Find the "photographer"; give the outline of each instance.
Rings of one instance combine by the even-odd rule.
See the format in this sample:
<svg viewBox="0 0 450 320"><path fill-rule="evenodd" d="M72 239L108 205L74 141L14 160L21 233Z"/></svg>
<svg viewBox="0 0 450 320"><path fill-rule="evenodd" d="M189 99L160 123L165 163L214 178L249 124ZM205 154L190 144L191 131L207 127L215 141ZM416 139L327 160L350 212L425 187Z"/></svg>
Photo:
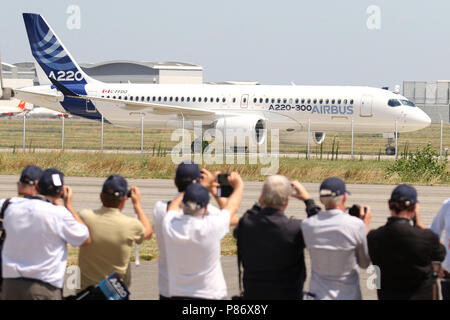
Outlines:
<svg viewBox="0 0 450 320"><path fill-rule="evenodd" d="M172 299L225 299L227 295L227 289L221 265L221 240L230 230L230 225L236 225L238 221L237 212L242 199L244 184L238 173L232 172L227 178L233 190L229 198L223 200L223 208L218 214L208 215L209 191L199 183L191 183L168 207L168 211L163 220L163 226L162 230L165 242L169 280L169 294Z"/></svg>
<svg viewBox="0 0 450 320"><path fill-rule="evenodd" d="M311 262L311 278L309 291L314 294L316 299L357 300L362 299L357 267L366 268L370 265L370 259L368 253L366 236L371 218L370 208L366 206L361 207L360 218L354 217L344 212L348 194L344 181L336 177L326 178L321 184L319 194L321 203L325 206L325 210L303 221L302 226L303 237L310 254Z"/></svg>
<svg viewBox="0 0 450 320"><path fill-rule="evenodd" d="M301 228L302 220L289 218L285 214L291 195L308 203L307 207L315 206L305 188L298 181L290 182L286 177L279 175L274 175L267 178L263 186L259 201L259 205L255 205L243 215L234 231L234 235L237 241L239 268L242 262L243 270L243 298L248 300L259 299L302 299L303 287L306 276L306 270L304 258L304 243Z"/></svg>
<svg viewBox="0 0 450 320"><path fill-rule="evenodd" d="M127 182L121 175L110 175L104 183L100 195L102 206L96 210L87 209L81 210L79 214L90 230L92 242L89 246L80 248L79 257L79 265L81 273L81 287L80 291L91 285L95 285L113 273L116 272L128 288L131 283L131 273L129 265L131 250L135 245L151 238L152 234L151 224L142 209L140 190L133 185L129 191ZM130 195L137 219L127 216L121 213Z"/></svg>
<svg viewBox="0 0 450 320"><path fill-rule="evenodd" d="M2 295L4 300L26 300L45 299L58 300L62 299L62 293L63 283L67 261L67 242L75 247L89 244L90 240L88 229L73 209L72 204L72 192L70 187L63 185L64 175L56 169L47 169L43 173L37 185L37 190L43 199L20 199L9 205L5 212L4 219L4 226L7 236L5 240L2 254L3 266L3 286ZM67 207L63 207L61 203L62 196Z"/></svg>
<svg viewBox="0 0 450 320"><path fill-rule="evenodd" d="M450 300L450 236L450 199L446 199L442 205L439 211L433 220L432 224L429 228L440 238L443 232L445 231L445 240L446 256L444 261L442 264L442 275L443 280L441 283L441 288L443 300Z"/></svg>
<svg viewBox="0 0 450 320"><path fill-rule="evenodd" d="M379 267L381 272L381 288L377 291L379 300L391 300L395 299L408 300L431 300L433 296L433 262L445 260L445 247L440 243L437 235L430 230L425 228L420 219L417 191L411 185L401 184L394 189L388 202L391 215L385 225L375 230L370 231L368 238L369 253L373 264Z"/></svg>
<svg viewBox="0 0 450 320"><path fill-rule="evenodd" d="M167 212L167 207L170 201L156 201L154 208L154 212L153 227L157 242L159 255L158 260L158 274L159 296L160 300L165 300L170 298L168 291L168 277L166 251L163 234L162 233L162 222ZM199 182L209 190L213 195L215 188L215 182L216 176L205 169L200 170L198 165L189 161L179 163L176 172L174 182L176 188L179 193L184 192L191 183ZM208 208L207 215L220 213L219 209L209 203ZM217 201L222 204L221 200Z"/></svg>

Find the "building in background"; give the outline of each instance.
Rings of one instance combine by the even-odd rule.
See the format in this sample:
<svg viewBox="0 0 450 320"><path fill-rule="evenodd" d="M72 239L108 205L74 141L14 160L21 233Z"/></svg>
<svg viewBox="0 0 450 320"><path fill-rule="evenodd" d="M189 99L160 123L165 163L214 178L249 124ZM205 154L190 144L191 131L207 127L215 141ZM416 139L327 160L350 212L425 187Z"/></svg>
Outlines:
<svg viewBox="0 0 450 320"><path fill-rule="evenodd" d="M403 81L403 95L415 103L420 108L428 114L433 122L439 122L442 120L446 123L450 123L450 102L449 98L450 80L440 80L436 81Z"/></svg>

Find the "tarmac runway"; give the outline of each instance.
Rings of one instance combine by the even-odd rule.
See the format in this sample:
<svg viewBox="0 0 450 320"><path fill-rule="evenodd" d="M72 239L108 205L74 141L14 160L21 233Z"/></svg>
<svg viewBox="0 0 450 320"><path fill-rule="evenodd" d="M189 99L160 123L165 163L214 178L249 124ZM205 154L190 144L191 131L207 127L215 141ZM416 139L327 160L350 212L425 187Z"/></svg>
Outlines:
<svg viewBox="0 0 450 320"><path fill-rule="evenodd" d="M348 184L347 189L351 192L348 203L349 206L355 203L369 205L372 211L371 228L377 228L385 223L389 213L387 202L391 192L395 186L389 185L358 185ZM172 199L177 193L172 180L160 179L128 179L129 185L134 185L140 188L142 196L144 212L151 218L155 201ZM141 262L140 267L135 267L133 262L132 275L132 285L130 289L133 299L158 299L157 261ZM105 178L70 177L66 177L65 184L73 187L74 197L74 207L78 210L85 208L96 208L100 205L99 194ZM416 186L419 197L421 218L425 225L430 225L443 201L450 197L450 188L446 186ZM237 264L235 255L230 257L222 257L222 265L227 283L229 297L238 293L237 270ZM263 182L245 182L244 198L239 211L239 216L249 208L259 196ZM0 198L8 197L16 194L16 183L19 177L11 175L0 175ZM306 218L305 208L304 204L296 199L291 199L286 214L293 217L302 219ZM361 287L364 299L376 299L376 290L367 288L367 278L372 279L373 273L369 273L365 270L361 270ZM305 187L309 190L313 198L318 202L318 183L304 183ZM123 212L127 215L134 216L132 205L128 203ZM306 259L309 279L309 258ZM308 290L308 279L304 287Z"/></svg>

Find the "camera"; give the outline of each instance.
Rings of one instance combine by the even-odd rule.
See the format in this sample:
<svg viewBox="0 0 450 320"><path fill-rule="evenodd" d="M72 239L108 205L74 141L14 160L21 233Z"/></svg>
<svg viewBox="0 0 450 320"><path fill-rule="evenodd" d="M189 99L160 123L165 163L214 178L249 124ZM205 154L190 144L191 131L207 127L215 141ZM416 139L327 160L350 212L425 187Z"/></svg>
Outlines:
<svg viewBox="0 0 450 320"><path fill-rule="evenodd" d="M360 210L361 206L357 204L354 204L353 206L348 209L350 215L355 217L363 219L365 215L367 212L367 207L364 207L364 216L362 217L360 217Z"/></svg>
<svg viewBox="0 0 450 320"><path fill-rule="evenodd" d="M219 174L217 177L217 182L218 182L220 186L217 189L217 197L229 197L233 191L233 187L230 184L228 180L228 178L229 174Z"/></svg>
<svg viewBox="0 0 450 320"><path fill-rule="evenodd" d="M127 197L130 198L131 198L131 189L129 189L127 193Z"/></svg>

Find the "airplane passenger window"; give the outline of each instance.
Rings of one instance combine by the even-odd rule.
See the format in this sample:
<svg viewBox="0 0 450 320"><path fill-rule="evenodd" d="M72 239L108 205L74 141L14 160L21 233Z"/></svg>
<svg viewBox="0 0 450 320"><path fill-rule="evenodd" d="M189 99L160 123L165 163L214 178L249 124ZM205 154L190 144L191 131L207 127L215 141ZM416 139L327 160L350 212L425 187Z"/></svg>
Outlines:
<svg viewBox="0 0 450 320"><path fill-rule="evenodd" d="M269 99L267 97L265 100L265 103L269 103Z"/></svg>
<svg viewBox="0 0 450 320"><path fill-rule="evenodd" d="M181 97L181 102L184 102L184 97Z"/></svg>
<svg viewBox="0 0 450 320"><path fill-rule="evenodd" d="M415 104L412 102L408 100L400 100L403 105L412 106L410 107L415 107Z"/></svg>
<svg viewBox="0 0 450 320"><path fill-rule="evenodd" d="M158 97L158 101L160 102L161 101L161 97Z"/></svg>
<svg viewBox="0 0 450 320"><path fill-rule="evenodd" d="M311 99L308 99L307 102L308 104L311 103Z"/></svg>
<svg viewBox="0 0 450 320"><path fill-rule="evenodd" d="M207 96L206 98L205 96L203 101L206 103L208 101Z"/></svg>
<svg viewBox="0 0 450 320"><path fill-rule="evenodd" d="M273 97L271 101L272 104L275 103L275 99Z"/></svg>
<svg viewBox="0 0 450 320"><path fill-rule="evenodd" d="M325 104L329 104L329 99L326 99Z"/></svg>
<svg viewBox="0 0 450 320"><path fill-rule="evenodd" d="M319 102L319 104L322 104L323 103L323 99L320 99Z"/></svg>
<svg viewBox="0 0 450 320"><path fill-rule="evenodd" d="M163 97L165 98L162 100L166 102L167 101L167 97Z"/></svg>
<svg viewBox="0 0 450 320"><path fill-rule="evenodd" d="M305 103L305 99L302 99L301 102L303 105Z"/></svg>
<svg viewBox="0 0 450 320"><path fill-rule="evenodd" d="M341 104L341 99L339 99L337 103L340 104Z"/></svg>
<svg viewBox="0 0 450 320"><path fill-rule="evenodd" d="M236 102L236 98L233 98L232 102L235 103Z"/></svg>
<svg viewBox="0 0 450 320"><path fill-rule="evenodd" d="M283 103L287 103L287 99L285 97L283 100Z"/></svg>
<svg viewBox="0 0 450 320"><path fill-rule="evenodd" d="M137 95L135 98L136 101L139 101L139 97Z"/></svg>
<svg viewBox="0 0 450 320"><path fill-rule="evenodd" d="M210 102L214 102L214 98L212 96L210 99Z"/></svg>
<svg viewBox="0 0 450 320"><path fill-rule="evenodd" d="M224 104L226 102L226 98L223 98L222 101Z"/></svg>
<svg viewBox="0 0 450 320"><path fill-rule="evenodd" d="M116 96L113 96L113 99L116 99Z"/></svg>
<svg viewBox="0 0 450 320"><path fill-rule="evenodd" d="M350 101L351 106L354 102L353 98L351 101L350 99Z"/></svg>
<svg viewBox="0 0 450 320"><path fill-rule="evenodd" d="M169 100L171 103L173 101L173 97L170 97Z"/></svg>
<svg viewBox="0 0 450 320"><path fill-rule="evenodd" d="M317 103L317 99L314 99L313 102L315 105Z"/></svg>
<svg viewBox="0 0 450 320"><path fill-rule="evenodd" d="M299 103L299 99L297 99L299 98L295 99L295 103L298 104Z"/></svg>
<svg viewBox="0 0 450 320"><path fill-rule="evenodd" d="M130 101L133 101L133 98L134 97L130 96ZM108 97L109 99L109 96Z"/></svg>
<svg viewBox="0 0 450 320"><path fill-rule="evenodd" d="M344 99L343 102L343 104L347 104L347 99Z"/></svg>
<svg viewBox="0 0 450 320"><path fill-rule="evenodd" d="M156 102L156 97L154 95L152 98L153 103L155 100Z"/></svg>
<svg viewBox="0 0 450 320"><path fill-rule="evenodd" d="M335 99L332 99L331 103L334 104L335 104Z"/></svg>
<svg viewBox="0 0 450 320"><path fill-rule="evenodd" d="M196 98L194 96L192 100L194 102L196 102Z"/></svg>
<svg viewBox="0 0 450 320"><path fill-rule="evenodd" d="M179 99L177 98L179 97L175 97L175 100L177 103Z"/></svg>
<svg viewBox="0 0 450 320"><path fill-rule="evenodd" d="M263 98L260 98L259 102L262 103L263 103Z"/></svg>
<svg viewBox="0 0 450 320"><path fill-rule="evenodd" d="M391 99L388 101L388 105L392 107L400 106L402 104L396 99Z"/></svg>
<svg viewBox="0 0 450 320"><path fill-rule="evenodd" d="M218 103L220 101L219 98L216 98L216 102Z"/></svg>
<svg viewBox="0 0 450 320"><path fill-rule="evenodd" d="M186 100L188 102L190 102L190 97L187 97Z"/></svg>
<svg viewBox="0 0 450 320"><path fill-rule="evenodd" d="M256 103L257 102L257 98L254 98L253 101L253 103Z"/></svg>
<svg viewBox="0 0 450 320"><path fill-rule="evenodd" d="M281 103L281 99L279 97L277 100L277 103Z"/></svg>
<svg viewBox="0 0 450 320"><path fill-rule="evenodd" d="M121 100L122 98L122 96L119 96L118 99Z"/></svg>
<svg viewBox="0 0 450 320"><path fill-rule="evenodd" d="M128 100L128 97L126 96L124 96L124 100Z"/></svg>

